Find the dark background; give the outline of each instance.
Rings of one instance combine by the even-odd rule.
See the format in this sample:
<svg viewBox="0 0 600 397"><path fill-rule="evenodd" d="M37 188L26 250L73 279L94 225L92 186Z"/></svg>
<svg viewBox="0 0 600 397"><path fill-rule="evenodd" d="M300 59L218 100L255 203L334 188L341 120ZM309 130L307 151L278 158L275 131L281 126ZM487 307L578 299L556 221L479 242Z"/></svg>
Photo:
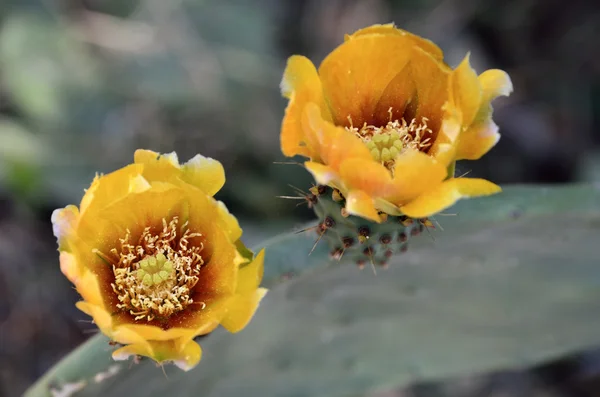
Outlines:
<svg viewBox="0 0 600 397"><path fill-rule="evenodd" d="M299 167L274 163L285 160L279 150L279 129L285 105L278 88L287 57L295 53L306 55L316 63L343 40L343 35L374 23L391 23L435 41L445 52L447 62L454 67L469 50L477 72L496 67L509 72L516 90L510 97L495 101L495 118L503 134L499 143L482 161L460 164L457 169L501 183L559 183L600 180L600 3L590 0L463 0L355 0L204 0L0 0L0 395L19 395L31 382L95 330L73 305L78 296L61 274L49 217L54 208L78 202L96 172L110 172L131 162L135 148L143 147L163 152L176 151L183 162L198 153L219 159L225 166L228 183L218 195L241 220L249 245L313 217L307 209L275 196L293 193L288 183L304 188L310 185L309 175ZM436 385L422 385L385 395L451 396L599 396L600 389L593 389L598 370L579 356L526 373L518 372L472 377Z"/></svg>

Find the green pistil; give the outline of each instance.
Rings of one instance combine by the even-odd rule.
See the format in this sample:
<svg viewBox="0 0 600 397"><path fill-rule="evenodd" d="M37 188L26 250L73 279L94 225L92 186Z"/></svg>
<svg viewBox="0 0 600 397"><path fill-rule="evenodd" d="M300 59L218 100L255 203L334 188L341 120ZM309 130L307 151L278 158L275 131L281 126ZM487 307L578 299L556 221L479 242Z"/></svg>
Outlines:
<svg viewBox="0 0 600 397"><path fill-rule="evenodd" d="M159 285L175 275L174 265L173 262L169 261L164 254L160 253L154 256L149 256L143 259L139 263L139 268L137 271L137 277L145 286L155 286Z"/></svg>

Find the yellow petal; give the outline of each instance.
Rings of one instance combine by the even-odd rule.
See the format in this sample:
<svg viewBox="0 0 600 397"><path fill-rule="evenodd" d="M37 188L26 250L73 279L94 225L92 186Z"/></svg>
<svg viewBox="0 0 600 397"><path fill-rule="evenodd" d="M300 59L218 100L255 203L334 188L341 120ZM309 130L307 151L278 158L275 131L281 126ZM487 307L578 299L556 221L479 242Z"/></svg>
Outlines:
<svg viewBox="0 0 600 397"><path fill-rule="evenodd" d="M124 344L137 343L141 340L147 340L166 341L181 338L186 338L191 339L196 336L193 330L184 328L173 328L165 330L153 325L148 325L141 323L143 324L122 324L115 327L113 334L114 339Z"/></svg>
<svg viewBox="0 0 600 397"><path fill-rule="evenodd" d="M387 24L378 24L365 28L361 29L350 35L346 35L345 40L352 39L364 35L373 34L396 35L407 37L416 45L425 51L431 54L435 59L442 60L443 58L443 53L441 49L431 41L401 29L395 27L393 23Z"/></svg>
<svg viewBox="0 0 600 397"><path fill-rule="evenodd" d="M410 58L411 48L415 47L413 41L402 35L367 34L357 36L351 40L347 40L328 55L319 67L319 73L323 86L323 90L327 99L336 125L349 126L349 115L354 126L362 126L364 122L370 123L377 105L383 92L390 82L406 65Z"/></svg>
<svg viewBox="0 0 600 397"><path fill-rule="evenodd" d="M143 173L144 166L140 164L132 164L127 166L106 175L96 177L82 199L79 210L82 217L87 211L96 214L98 210L122 198L131 192L132 188L130 182L134 180Z"/></svg>
<svg viewBox="0 0 600 397"><path fill-rule="evenodd" d="M179 175L180 171L180 167L177 156L174 152L167 154L162 154L149 150L139 149L134 152L134 163L139 164L144 166L143 176L150 182L159 181L167 181Z"/></svg>
<svg viewBox="0 0 600 397"><path fill-rule="evenodd" d="M481 106L471 126L464 132L461 135L456 155L457 159L463 159L474 160L478 159L490 150L497 143L500 138L498 131L498 127L492 119L492 112L491 101L501 95L507 96L513 91L512 83L508 75L504 71L492 69L484 72L478 77L482 88L482 99Z"/></svg>
<svg viewBox="0 0 600 397"><path fill-rule="evenodd" d="M308 161L304 163L305 168L312 174L318 184L327 185L334 181L338 179L337 174L331 167L315 162Z"/></svg>
<svg viewBox="0 0 600 397"><path fill-rule="evenodd" d="M356 158L371 159L371 155L367 147L363 144L361 140L342 127L338 127L323 119L317 106L313 104L308 104L305 108L303 120L303 129L314 134L319 143L319 150L321 159L324 164L329 166L335 171L337 171L342 161L351 158Z"/></svg>
<svg viewBox="0 0 600 397"><path fill-rule="evenodd" d="M449 83L450 99L453 105L459 110L462 117L461 122L462 126L469 126L473 121L481 105L482 97L482 89L476 73L470 65L469 60L469 53L463 60L456 69L452 72Z"/></svg>
<svg viewBox="0 0 600 397"><path fill-rule="evenodd" d="M225 173L222 164L216 160L198 154L181 166L182 172L181 179L185 182L190 184L198 188L208 195L213 196L221 189L225 182Z"/></svg>
<svg viewBox="0 0 600 397"><path fill-rule="evenodd" d="M497 193L501 191L500 187L486 180L470 178L452 178L438 185L409 203L401 207L401 211L406 215L415 218L420 218L433 215L451 206L459 199L490 195Z"/></svg>
<svg viewBox="0 0 600 397"><path fill-rule="evenodd" d="M236 294L244 294L256 290L260 284L262 280L264 272L264 261L265 251L263 248L251 262L241 267L238 273L238 282Z"/></svg>
<svg viewBox="0 0 600 397"><path fill-rule="evenodd" d="M159 363L173 361L174 364L183 370L188 371L197 365L201 358L202 354L200 346L192 340L171 340L169 341L150 341L149 343L128 345L115 350L112 354L113 360L125 360L131 356L140 355L152 358Z"/></svg>
<svg viewBox="0 0 600 397"><path fill-rule="evenodd" d="M480 158L496 145L500 138L498 127L491 118L483 122L477 123L471 127L461 135L460 141L457 150L456 158L459 159L476 160Z"/></svg>
<svg viewBox="0 0 600 397"><path fill-rule="evenodd" d="M444 118L434 142L427 154L436 159L441 164L447 167L455 160L457 148L459 144L462 127L460 117L461 117L453 106L448 106L444 114Z"/></svg>
<svg viewBox="0 0 600 397"><path fill-rule="evenodd" d="M314 103L320 108L325 118L330 119L323 95L322 85L316 70L311 61L304 56L291 56L288 61L281 84L281 90L283 95L290 100L285 112L281 130L281 149L285 156L303 155L318 160L318 152L310 138L306 136L302 126L302 117L305 105L309 103Z"/></svg>
<svg viewBox="0 0 600 397"><path fill-rule="evenodd" d="M86 215L80 219L80 234L84 227L91 232L95 230L96 236L85 236L88 244L99 249L103 248L108 240L114 245L106 248L114 248L119 238L123 237L128 229L133 233L149 226L157 227L162 226L162 219L170 220L173 216L179 216L182 222L186 220L185 208L187 208L187 201L198 200L204 202L208 201L207 197L199 192L194 195L174 185L155 183L150 189L140 193L132 193L103 209L98 217L91 218Z"/></svg>
<svg viewBox="0 0 600 397"><path fill-rule="evenodd" d="M357 216L380 223L382 220L375 207L373 198L366 193L358 190L350 190L346 197L346 207L345 207L349 214Z"/></svg>
<svg viewBox="0 0 600 397"><path fill-rule="evenodd" d="M94 322L102 332L110 338L112 338L112 332L113 324L112 319L110 313L106 311L103 307L89 303L84 301L76 302L76 307L83 312L92 317Z"/></svg>
<svg viewBox="0 0 600 397"><path fill-rule="evenodd" d="M445 179L447 174L445 165L439 163L431 157L417 150L407 149L398 156L395 161L393 182L395 186L395 195L389 200L398 204L403 204L417 197L430 188L438 184Z"/></svg>
<svg viewBox="0 0 600 397"><path fill-rule="evenodd" d="M223 228L226 232L229 238L232 242L238 241L242 234L242 230L239 225L237 218L229 212L225 204L221 201L217 201L219 218L223 223Z"/></svg>
<svg viewBox="0 0 600 397"><path fill-rule="evenodd" d="M513 90L513 86L509 75L504 71L496 69L485 70L478 78L483 91L482 94L482 103L488 103L499 96L509 96Z"/></svg>
<svg viewBox="0 0 600 397"><path fill-rule="evenodd" d="M340 169L340 176L349 190L356 190L361 191L372 197L379 197L384 198L391 197L395 197L396 193L395 191L396 187L393 182L390 173L387 168L380 163L376 162L371 159L368 160L352 158L342 162Z"/></svg>
<svg viewBox="0 0 600 397"><path fill-rule="evenodd" d="M258 288L251 292L243 295L237 295L233 300L230 308L225 318L221 321L221 325L231 333L237 333L247 326L257 309L261 300L267 294L267 289L263 288Z"/></svg>
<svg viewBox="0 0 600 397"><path fill-rule="evenodd" d="M150 182L169 182L174 184L185 183L191 184L210 196L216 194L222 187L225 181L225 173L222 165L219 161L198 154L183 165L179 164L178 158L175 152L167 154L161 154L150 150L138 149L134 155L134 162L144 166L143 177Z"/></svg>
<svg viewBox="0 0 600 397"><path fill-rule="evenodd" d="M60 250L68 250L68 244L69 238L73 237L75 232L75 228L77 224L79 216L79 211L77 207L73 205L69 205L64 208L54 210L51 217L51 221L53 228L53 234L57 239Z"/></svg>
<svg viewBox="0 0 600 397"><path fill-rule="evenodd" d="M75 255L65 251L61 251L59 255L60 265L61 272L74 284L79 283L79 279L81 274L81 270L77 262Z"/></svg>

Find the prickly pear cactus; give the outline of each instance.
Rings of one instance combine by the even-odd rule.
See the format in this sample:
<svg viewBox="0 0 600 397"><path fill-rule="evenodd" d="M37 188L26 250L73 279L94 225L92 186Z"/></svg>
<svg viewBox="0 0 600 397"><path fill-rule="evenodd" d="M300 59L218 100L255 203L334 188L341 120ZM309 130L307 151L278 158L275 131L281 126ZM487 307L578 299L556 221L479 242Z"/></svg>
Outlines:
<svg viewBox="0 0 600 397"><path fill-rule="evenodd" d="M433 228L433 223L428 219L412 219L405 216L391 216L383 214L385 221L381 223L372 222L356 216L348 215L345 211L345 198L338 190L324 185L312 187L306 199L320 220L316 228L317 236L316 245L322 239L326 241L331 249L330 256L334 259L339 261L344 259L355 263L361 268L368 264L386 267L390 258L395 254L407 252L409 239L424 232L425 228Z"/></svg>
<svg viewBox="0 0 600 397"><path fill-rule="evenodd" d="M501 195L459 203L451 210L459 215L441 219L444 230L412 240L409 252L391 258L389 268L374 274L329 260L327 245L318 245L309 257L316 236L311 233L280 235L266 242L264 285L271 288L251 324L237 335L218 330L202 339L203 359L190 373L168 365L161 369L149 360L125 363L112 361L110 343L102 334L94 337L66 357L27 391L25 397L57 396L216 396L333 397L374 393L421 382L486 371L524 368L600 345L600 276L597 246L600 239L600 186L578 186L560 187L507 187Z"/></svg>

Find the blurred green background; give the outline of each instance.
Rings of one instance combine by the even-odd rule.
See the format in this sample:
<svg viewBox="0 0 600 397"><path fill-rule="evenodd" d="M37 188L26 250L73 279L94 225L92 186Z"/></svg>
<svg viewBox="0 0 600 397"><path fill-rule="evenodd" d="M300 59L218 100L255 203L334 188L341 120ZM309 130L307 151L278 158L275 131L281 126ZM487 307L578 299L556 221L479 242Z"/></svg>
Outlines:
<svg viewBox="0 0 600 397"><path fill-rule="evenodd" d="M503 135L498 145L482 161L459 164L458 170L501 183L562 183L578 181L600 182L600 30L600 5L584 0L493 0L484 2L473 0L206 0L0 0L0 395L19 395L31 382L95 330L73 305L78 296L59 272L57 251L49 220L52 209L78 202L96 172L109 172L131 162L136 147L176 153L185 161L197 153L220 159L227 172L227 185L218 195L240 219L249 245L312 218L309 209L275 196L293 193L290 183L304 189L312 183L309 175L300 167L276 163L285 160L279 150L279 129L285 105L278 88L287 57L300 52L317 63L343 40L343 35L370 24L391 22L434 41L444 49L447 62L454 67L469 50L476 71L499 67L509 72L516 90L511 97L495 101L495 118ZM575 381L565 381L581 372L580 358L528 373L497 375L444 385L433 393L427 384L389 395L488 395L505 391L511 395L578 395L569 388L593 381L598 369Z"/></svg>

